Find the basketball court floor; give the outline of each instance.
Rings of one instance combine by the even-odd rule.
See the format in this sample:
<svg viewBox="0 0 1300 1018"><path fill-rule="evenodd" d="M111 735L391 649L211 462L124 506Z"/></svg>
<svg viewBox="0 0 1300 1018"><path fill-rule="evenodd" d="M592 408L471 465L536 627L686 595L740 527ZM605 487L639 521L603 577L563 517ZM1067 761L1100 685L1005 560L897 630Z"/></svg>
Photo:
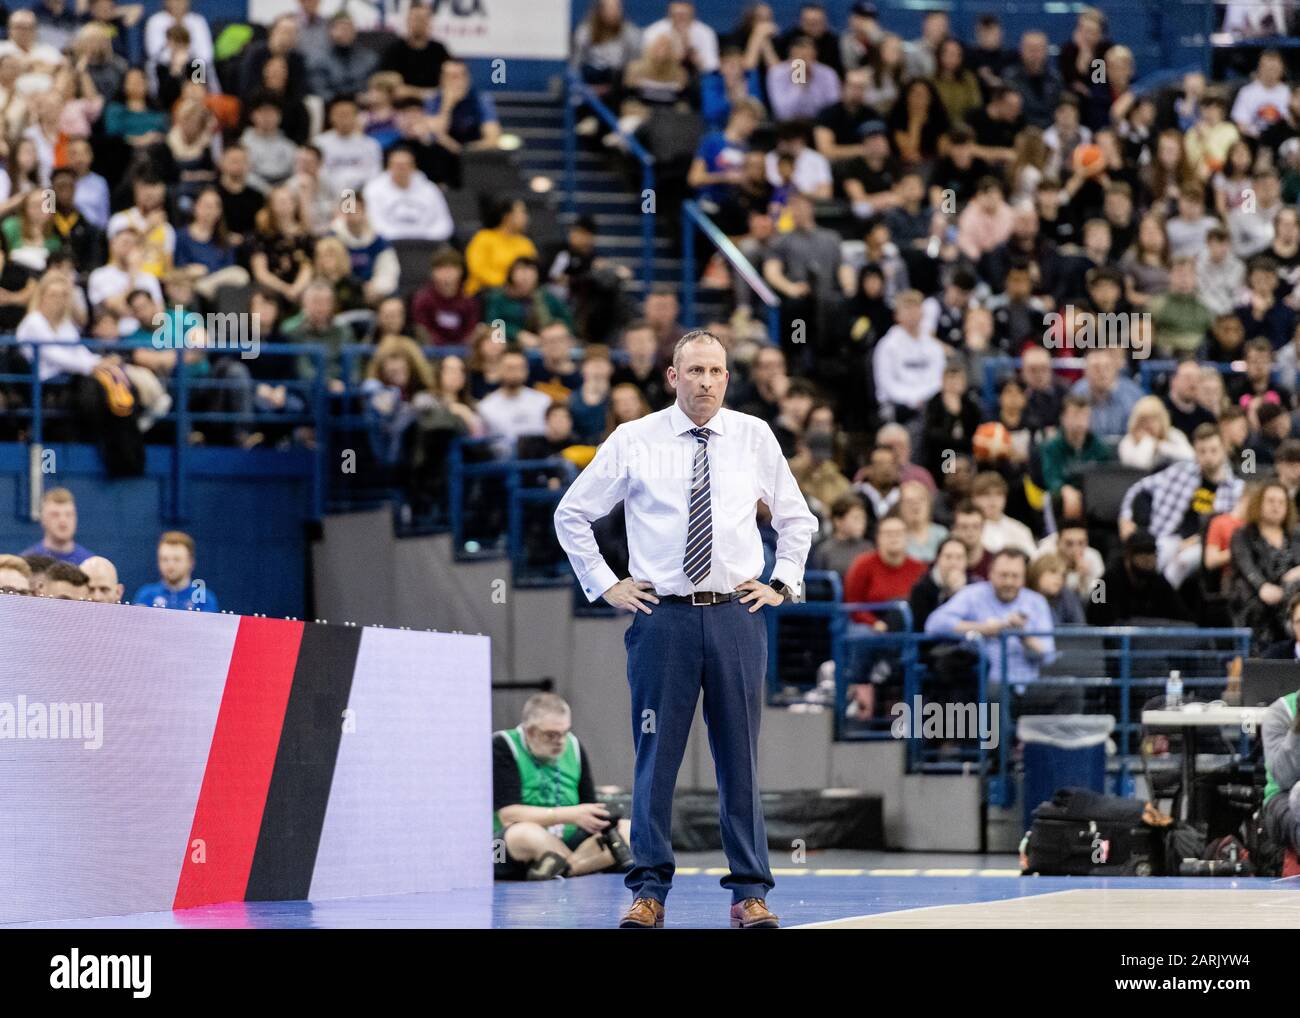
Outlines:
<svg viewBox="0 0 1300 1018"><path fill-rule="evenodd" d="M1201 878L1022 878L1012 857L932 856L830 852L811 855L805 865L775 867L777 886L767 901L786 927L878 929L1044 928L1099 929L1168 928L1203 929L1300 928L1300 880ZM533 883L499 883L485 890L313 901L238 903L167 912L0 926L4 929L37 928L135 929L546 928L612 928L630 899L619 875L596 875L578 879ZM668 904L667 928L726 928L729 896L717 883L723 872L720 855L683 855Z"/></svg>

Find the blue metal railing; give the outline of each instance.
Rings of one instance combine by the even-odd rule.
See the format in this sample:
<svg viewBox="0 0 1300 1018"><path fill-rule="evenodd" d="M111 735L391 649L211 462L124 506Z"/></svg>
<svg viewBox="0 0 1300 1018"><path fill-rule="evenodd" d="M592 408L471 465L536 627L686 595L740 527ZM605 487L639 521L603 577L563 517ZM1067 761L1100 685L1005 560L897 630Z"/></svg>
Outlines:
<svg viewBox="0 0 1300 1018"><path fill-rule="evenodd" d="M466 462L465 450L471 448L491 450L493 439L459 438L450 443L448 459L449 520L454 554L460 561L484 557L514 556L517 551L508 544L504 549L492 546L479 549L469 548L466 533L469 483L480 480L499 481L504 487L506 514L506 538L509 543L512 533L517 541L521 530L522 515L512 524L512 514L516 512L515 492L526 486L526 474L561 474L567 480L573 470L571 464L559 458L522 460L488 459Z"/></svg>
<svg viewBox="0 0 1300 1018"><path fill-rule="evenodd" d="M576 215L577 170L576 165L577 144L576 115L579 105L585 105L600 119L611 132L616 133L629 154L640 163L642 174L642 200L637 206L642 217L642 244L641 273L646 295L650 291L653 281L656 209L654 158L636 139L621 129L617 117L583 81L576 70L570 69L566 75L565 116L565 149L566 211L572 216ZM648 211L644 201L647 195L651 198Z"/></svg>
<svg viewBox="0 0 1300 1018"><path fill-rule="evenodd" d="M191 377L184 354L190 350L178 350L174 371L163 380L174 403L168 413L156 419L173 425L170 471L170 494L165 515L173 522L184 523L189 517L188 491L193 454L189 436L194 425L207 424L241 425L254 431L258 426L305 426L316 430L309 514L314 521L323 515L326 477L325 460L327 442L322 425L327 419L326 352L319 344L259 344L256 356L286 357L310 362L311 378L277 380L275 384L297 394L310 412L265 412L254 408L245 413L193 409L193 394L256 386L257 379L224 379ZM0 348L18 348L28 360L28 371L0 374L0 384L28 388L30 405L11 407L5 412L13 419L27 423L26 438L33 464L38 462L51 422L71 418L70 411L45 406L49 388L67 385L67 374L41 379L41 359L52 347L82 347L97 353L117 355L128 363L139 344L89 339L73 341L21 342L14 336L2 336ZM233 350L195 348L209 357L233 357L239 355ZM40 479L34 476L31 490L33 509L39 495Z"/></svg>
<svg viewBox="0 0 1300 1018"><path fill-rule="evenodd" d="M1021 686L1114 690L1118 697L1116 794L1127 796L1133 792L1132 765L1133 751L1132 736L1140 727L1140 718L1133 720L1131 702L1134 689L1163 689L1172 659L1177 661L1186 690L1219 689L1226 685L1230 661L1247 657L1252 633L1247 629L1099 627L1072 627L1051 632L1003 632L997 636L1001 658L997 673L1003 732L1010 733L1012 698ZM1019 638L1052 636L1058 648L1053 672L1073 670L1065 667L1071 642L1090 641L1091 664L1100 664L1101 674L1043 674L1028 683L1008 682L1008 641ZM999 748L999 768L989 787L989 803L1009 808L1015 801L1009 738L1004 738ZM1203 647L1178 645L1179 640L1208 643ZM1134 674L1136 663L1138 672L1150 671L1164 674Z"/></svg>
<svg viewBox="0 0 1300 1018"><path fill-rule="evenodd" d="M767 284L759 272L725 233L705 214L696 201L688 200L682 203L683 218L682 255L683 264L682 291L683 324L689 328L695 324L695 294L697 283L695 262L696 229L703 233L765 307L769 340L774 343L780 342L780 299Z"/></svg>

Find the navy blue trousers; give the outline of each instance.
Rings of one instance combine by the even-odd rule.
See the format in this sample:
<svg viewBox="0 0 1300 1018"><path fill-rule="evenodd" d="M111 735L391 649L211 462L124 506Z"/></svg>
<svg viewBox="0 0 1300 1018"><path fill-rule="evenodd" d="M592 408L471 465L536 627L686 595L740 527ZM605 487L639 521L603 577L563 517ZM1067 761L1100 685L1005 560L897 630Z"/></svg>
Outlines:
<svg viewBox="0 0 1300 1018"><path fill-rule="evenodd" d="M730 871L720 884L731 891L734 903L750 897L765 898L774 883L769 866L766 833L759 792L757 760L758 739L767 664L767 631L763 608L753 614L738 600L711 606L659 603L649 615L638 612L625 634L636 762L631 824L631 845L635 864L624 880L635 896L665 901L676 868L670 839L674 789L701 693L719 791L721 836Z"/></svg>

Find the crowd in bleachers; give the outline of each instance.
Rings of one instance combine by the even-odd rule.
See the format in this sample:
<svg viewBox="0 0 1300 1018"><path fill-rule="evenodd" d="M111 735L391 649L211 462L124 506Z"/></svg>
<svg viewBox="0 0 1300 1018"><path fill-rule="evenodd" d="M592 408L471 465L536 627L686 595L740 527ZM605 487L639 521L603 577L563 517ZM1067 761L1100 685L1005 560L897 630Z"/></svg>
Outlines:
<svg viewBox="0 0 1300 1018"><path fill-rule="evenodd" d="M1213 82L1194 72L1159 90L1143 89L1133 50L1109 37L1103 12L1084 8L1066 39L1035 30L1005 40L996 14L979 16L973 38L957 38L944 11L925 13L919 37L901 38L887 8L859 1L838 26L821 3L802 4L794 24L777 24L768 4L750 4L733 26L701 24L690 3L670 3L661 22L634 27L611 0L593 4L575 39L574 66L664 166L686 135L696 139L684 187L733 239L780 299L780 333L754 345L749 288L739 284L742 312L717 330L733 348L732 406L768 418L825 530L809 565L842 574L846 601L911 600L914 627L963 632L941 611L1009 549L1021 553L1018 582L1043 595L1054 625L1169 621L1250 628L1256 653L1296 642L1284 624L1286 601L1300 590L1300 445L1295 397L1300 301L1300 93L1279 53L1264 49L1249 81ZM704 286L729 287L728 265L717 255L704 273ZM858 621L884 631L897 622L865 612Z"/></svg>
<svg viewBox="0 0 1300 1018"><path fill-rule="evenodd" d="M1010 548L1024 553L1022 582L1045 597L1055 624L1163 619L1250 626L1259 648L1286 640L1283 606L1300 585L1300 457L1295 398L1300 302L1300 94L1277 53L1264 50L1248 82L1211 82L1195 72L1160 90L1146 90L1132 49L1109 38L1104 14L1088 7L1065 39L1035 29L1009 40L991 13L960 39L942 11L925 13L918 37L902 38L890 10L855 2L841 25L815 2L781 25L765 3L750 4L734 25L705 25L688 2L669 2L658 22L634 25L617 0L593 0L573 35L572 71L618 119L618 132L585 103L577 131L588 151L626 159L625 131L655 154L661 228L673 232L677 197L695 197L780 298L780 332L768 335L750 289L720 256L701 271L719 309L707 324L731 353L728 405L768 420L824 529L811 565L841 573L848 600L911 599L917 628ZM130 421L115 440L163 433L179 356L197 408L218 414L187 439L249 448L314 442L304 386L320 371L331 395L359 392L381 459L414 476L422 498L439 495L448 443L458 436L487 439L495 457L561 458L581 470L613 427L669 404L664 361L685 329L676 286L657 283L634 302L627 266L601 256L598 220L579 215L552 244L538 244L527 196L500 192L472 231L458 213L468 159L497 149L503 133L489 87L432 35L430 7L413 3L401 24L361 37L348 15L307 0L263 30L214 29L187 0L170 0L143 24L143 63L125 60L140 10L106 1L43 0L33 11L15 11L0 49L1 331L18 333L0 368L21 369L41 346L41 378L67 380L85 433L105 441L104 421ZM197 313L247 312L263 343L300 342L321 357L238 357L217 348ZM87 337L127 343L116 353L53 343ZM186 337L183 351L156 341L160 321ZM903 542L877 540L883 519L904 523ZM3 384L4 408L22 407L23 387ZM27 417L6 413L4 429L21 437ZM340 353L358 340L371 348L359 362Z"/></svg>

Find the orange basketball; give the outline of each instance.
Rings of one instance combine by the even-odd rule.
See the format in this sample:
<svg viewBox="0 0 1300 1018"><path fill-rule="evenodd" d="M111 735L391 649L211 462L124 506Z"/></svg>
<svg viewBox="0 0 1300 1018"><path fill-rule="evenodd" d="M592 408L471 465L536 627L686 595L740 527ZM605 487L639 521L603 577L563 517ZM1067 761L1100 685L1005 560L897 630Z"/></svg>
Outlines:
<svg viewBox="0 0 1300 1018"><path fill-rule="evenodd" d="M1084 144L1076 147L1073 153L1073 162L1075 169L1089 176L1097 175L1104 170L1105 164L1104 156L1100 147L1094 144Z"/></svg>
<svg viewBox="0 0 1300 1018"><path fill-rule="evenodd" d="M1013 440L1007 428L1001 422L993 421L980 424L973 435L973 449L976 460L980 462L990 462L1010 457L1013 448Z"/></svg>

